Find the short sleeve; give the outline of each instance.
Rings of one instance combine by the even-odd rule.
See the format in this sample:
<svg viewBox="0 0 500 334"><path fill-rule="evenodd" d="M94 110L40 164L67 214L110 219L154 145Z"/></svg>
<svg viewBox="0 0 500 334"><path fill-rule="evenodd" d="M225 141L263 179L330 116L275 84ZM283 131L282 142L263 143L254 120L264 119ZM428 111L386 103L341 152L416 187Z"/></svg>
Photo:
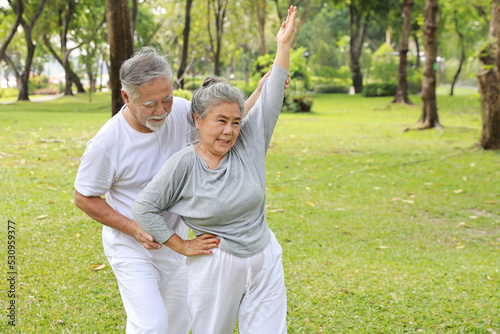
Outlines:
<svg viewBox="0 0 500 334"><path fill-rule="evenodd" d="M75 189L84 196L103 196L109 191L113 182L116 172L116 170L109 156L103 148L97 144L90 142L87 147L81 159L81 162L76 177L74 185Z"/></svg>

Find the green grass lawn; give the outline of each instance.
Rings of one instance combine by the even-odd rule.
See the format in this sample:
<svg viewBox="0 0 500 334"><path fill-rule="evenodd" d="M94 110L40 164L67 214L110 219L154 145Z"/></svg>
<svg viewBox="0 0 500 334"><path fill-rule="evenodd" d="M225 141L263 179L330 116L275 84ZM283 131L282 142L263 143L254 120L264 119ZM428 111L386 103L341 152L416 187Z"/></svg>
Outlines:
<svg viewBox="0 0 500 334"><path fill-rule="evenodd" d="M500 152L485 151L474 146L480 136L481 122L478 97L467 90L457 90L455 98L447 96L447 91L440 90L438 98L439 114L444 130L415 131L420 113L420 97L412 96L415 106L391 105L391 98L367 98L345 95L316 95L312 114L281 114L267 159L267 220L284 249L284 263L288 294L288 333L500 333ZM3 308L0 333L10 331L7 315L10 304L7 261L8 243L8 220L15 222L16 290L16 328L18 333L124 333L125 317L115 279L102 251L100 226L75 207L73 201L73 181L86 143L110 116L109 95L95 94L90 105L85 94L47 102L0 105L0 167L2 191L0 210L4 227L2 269L5 277L0 284L0 304ZM98 264L106 264L102 270L94 270Z"/></svg>

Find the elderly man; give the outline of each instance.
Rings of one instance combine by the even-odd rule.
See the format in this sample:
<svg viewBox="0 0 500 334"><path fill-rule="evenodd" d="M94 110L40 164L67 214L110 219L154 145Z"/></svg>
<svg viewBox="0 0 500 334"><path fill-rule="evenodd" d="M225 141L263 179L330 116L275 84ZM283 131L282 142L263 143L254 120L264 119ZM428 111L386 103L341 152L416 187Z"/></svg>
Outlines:
<svg viewBox="0 0 500 334"><path fill-rule="evenodd" d="M117 115L106 122L93 139L88 142L75 181L75 204L89 216L104 225L102 235L104 251L117 279L122 299L127 315L127 333L189 333L191 322L186 303L187 293L187 276L184 256L160 245L135 222L131 214L131 207L139 192L144 188L170 156L188 144L192 129L187 120L191 102L173 96L173 71L165 57L152 48L147 47L140 50L122 65L120 72L122 94L125 104ZM200 253L219 244L214 235L204 235L190 241ZM165 213L165 220L180 237L187 239L188 229L179 217ZM247 101L245 106L248 111L259 96L265 77L258 88Z"/></svg>

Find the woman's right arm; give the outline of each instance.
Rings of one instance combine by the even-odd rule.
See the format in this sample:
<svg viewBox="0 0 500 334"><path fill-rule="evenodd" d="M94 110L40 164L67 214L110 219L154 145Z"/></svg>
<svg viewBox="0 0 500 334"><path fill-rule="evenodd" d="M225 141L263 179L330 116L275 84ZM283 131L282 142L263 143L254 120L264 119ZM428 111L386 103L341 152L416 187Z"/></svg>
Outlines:
<svg viewBox="0 0 500 334"><path fill-rule="evenodd" d="M191 240L185 240L176 234L164 220L163 212L168 210L171 206L175 204L179 195L178 191L182 188L181 180L187 168L178 168L180 161L172 157L168 160L157 174L139 194L132 207L132 215L142 229L154 237L155 241L163 244L181 254L187 256L192 256L206 254L211 254L210 249L217 247L219 242L214 235L206 234Z"/></svg>

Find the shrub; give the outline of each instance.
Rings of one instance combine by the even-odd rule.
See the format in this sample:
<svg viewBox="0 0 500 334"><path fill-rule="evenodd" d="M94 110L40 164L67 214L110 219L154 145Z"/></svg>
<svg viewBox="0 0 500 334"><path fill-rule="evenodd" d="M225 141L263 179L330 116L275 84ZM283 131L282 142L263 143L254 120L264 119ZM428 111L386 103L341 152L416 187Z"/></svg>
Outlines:
<svg viewBox="0 0 500 334"><path fill-rule="evenodd" d="M372 83L374 84L370 84L364 85L363 90L363 95L366 97L390 96L394 96L396 94L397 90L397 84L389 83Z"/></svg>
<svg viewBox="0 0 500 334"><path fill-rule="evenodd" d="M49 87L47 87L43 88L35 89L33 93L35 95L54 95L59 93L59 91L57 89Z"/></svg>
<svg viewBox="0 0 500 334"><path fill-rule="evenodd" d="M191 101L193 95L190 91L182 89L178 89L173 91L173 95L179 97L187 99L189 101Z"/></svg>
<svg viewBox="0 0 500 334"><path fill-rule="evenodd" d="M411 94L416 94L420 92L423 78L423 74L421 69L417 69L409 67L407 70L407 72L408 92Z"/></svg>
<svg viewBox="0 0 500 334"><path fill-rule="evenodd" d="M325 84L315 85L315 92L319 94L336 93L348 93L349 91L349 87L347 86L329 85Z"/></svg>
<svg viewBox="0 0 500 334"><path fill-rule="evenodd" d="M8 87L10 88L4 88L0 89L0 98L15 97L17 97L19 92L18 93L18 89L13 87Z"/></svg>
<svg viewBox="0 0 500 334"><path fill-rule="evenodd" d="M313 98L307 95L297 94L294 95L288 94L284 96L284 101L282 111L285 112L310 112L314 101Z"/></svg>

